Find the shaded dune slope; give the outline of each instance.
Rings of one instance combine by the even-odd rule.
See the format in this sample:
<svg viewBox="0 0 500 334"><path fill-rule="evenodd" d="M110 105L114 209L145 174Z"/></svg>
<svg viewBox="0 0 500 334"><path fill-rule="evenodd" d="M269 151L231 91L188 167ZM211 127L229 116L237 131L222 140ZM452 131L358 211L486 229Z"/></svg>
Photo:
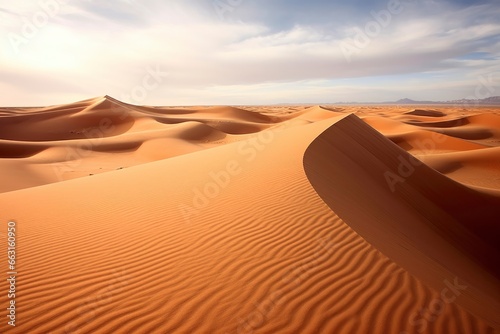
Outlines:
<svg viewBox="0 0 500 334"><path fill-rule="evenodd" d="M441 117L446 116L446 114L442 112L433 110L423 109L415 109L413 110L404 114L409 115L417 116L432 117Z"/></svg>
<svg viewBox="0 0 500 334"><path fill-rule="evenodd" d="M355 116L350 115L329 128L310 145L304 157L304 165L308 178L322 199L361 236L413 274L437 289L442 288L444 280L458 277L468 283L468 289L457 299L461 305L481 316L496 328L500 328L500 321L497 311L500 305L499 279L500 275L499 265L500 215L500 196L479 192L451 180L420 162Z"/></svg>

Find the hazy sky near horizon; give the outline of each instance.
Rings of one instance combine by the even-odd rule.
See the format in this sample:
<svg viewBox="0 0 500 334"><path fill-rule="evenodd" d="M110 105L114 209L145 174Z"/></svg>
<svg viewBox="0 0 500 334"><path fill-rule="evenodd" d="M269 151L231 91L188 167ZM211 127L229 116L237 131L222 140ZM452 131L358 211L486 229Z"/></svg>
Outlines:
<svg viewBox="0 0 500 334"><path fill-rule="evenodd" d="M3 3L0 7L0 106L46 105L71 102L108 94L127 103L151 105L262 104L286 103L379 102L408 98L416 100L448 100L464 98L483 98L500 94L500 2L496 0L475 1L407 0L357 0L345 1L311 0L194 0L172 1L150 0L43 0Z"/></svg>

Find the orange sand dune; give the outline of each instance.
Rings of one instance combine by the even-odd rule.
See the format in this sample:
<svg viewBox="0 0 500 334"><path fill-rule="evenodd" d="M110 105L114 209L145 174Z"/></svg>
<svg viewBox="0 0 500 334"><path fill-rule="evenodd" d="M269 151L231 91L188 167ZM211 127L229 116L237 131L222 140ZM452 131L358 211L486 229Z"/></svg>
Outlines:
<svg viewBox="0 0 500 334"><path fill-rule="evenodd" d="M429 117L441 117L447 115L444 113L439 111L427 109L415 109L413 110L404 114L409 115L411 115Z"/></svg>
<svg viewBox="0 0 500 334"><path fill-rule="evenodd" d="M393 144L353 115L340 121L318 137L308 149L304 161L307 174L316 190L331 208L362 236L383 252L412 273L437 288L447 279L459 277L469 288L457 300L471 311L476 313L496 327L500 327L498 312L500 301L499 279L500 239L500 197L474 191L439 174ZM325 152L330 153L325 160Z"/></svg>
<svg viewBox="0 0 500 334"><path fill-rule="evenodd" d="M31 108L29 112L14 109L12 114L0 117L0 171L22 168L24 173L14 173L10 179L0 185L0 192L10 191L30 187L91 175L185 154L223 143L245 139L245 135L261 131L280 123L283 119L232 107L205 107L180 109L143 107L126 104L110 97L106 96L72 104L41 108ZM98 157L96 152L105 154Z"/></svg>
<svg viewBox="0 0 500 334"><path fill-rule="evenodd" d="M0 199L1 241L10 219L16 222L18 251L16 295L16 328L1 320L0 333L399 333L500 333L498 311L498 191L488 157L498 154L494 146L445 135L448 150L441 144L419 151L419 158L444 171L444 175L422 164L391 192L383 175L387 171L397 172L400 156L414 162L401 141L401 148L391 142L398 134L409 142L443 136L433 130L401 122L400 117L409 110L379 106L306 107L298 106L248 107L153 107L128 105L107 96L64 106L26 109L8 108L0 118L0 157L0 172L10 177L2 179ZM490 170L484 181L468 183L465 175ZM458 111L446 108L444 118L458 118ZM456 161L461 167L452 172L443 167ZM7 306L7 293L1 293L0 304ZM9 291L5 279L0 285L1 291ZM473 109L466 117L486 112ZM2 271L7 272L6 261L0 261Z"/></svg>
<svg viewBox="0 0 500 334"><path fill-rule="evenodd" d="M441 154L430 154L420 158L424 163L436 170L462 183L472 186L491 189L500 189L500 147L493 147L493 148Z"/></svg>
<svg viewBox="0 0 500 334"><path fill-rule="evenodd" d="M470 141L465 138L458 138L442 132L441 129L427 128L424 131L422 128L401 123L397 121L380 117L364 117L364 121L384 134L388 138L399 146L415 155L427 154L439 152L443 153L450 152L473 150L489 147L480 143Z"/></svg>

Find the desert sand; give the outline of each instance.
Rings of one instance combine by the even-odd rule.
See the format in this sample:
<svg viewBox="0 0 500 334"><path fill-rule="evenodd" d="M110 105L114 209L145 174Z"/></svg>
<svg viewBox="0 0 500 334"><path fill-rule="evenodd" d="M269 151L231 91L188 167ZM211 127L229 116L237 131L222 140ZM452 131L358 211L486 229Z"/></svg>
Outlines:
<svg viewBox="0 0 500 334"><path fill-rule="evenodd" d="M163 107L133 106L105 96L71 104L37 108L0 108L0 221L2 249L7 248L7 222L16 222L16 327L7 324L8 282L2 281L0 333L442 333L500 333L500 111L499 107L429 106L245 106ZM1 272L9 272L6 255L0 262Z"/></svg>

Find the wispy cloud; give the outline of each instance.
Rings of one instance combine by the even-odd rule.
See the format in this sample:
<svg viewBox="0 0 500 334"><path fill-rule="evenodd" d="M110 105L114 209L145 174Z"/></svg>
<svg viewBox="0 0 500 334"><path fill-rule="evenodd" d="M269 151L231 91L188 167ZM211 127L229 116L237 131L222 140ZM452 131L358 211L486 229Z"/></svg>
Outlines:
<svg viewBox="0 0 500 334"><path fill-rule="evenodd" d="M170 74L144 103L151 104L248 104L290 102L311 102L381 100L404 97L430 99L436 96L428 87L440 87L440 99L458 98L472 88L478 75L500 71L500 7L494 2L436 2L428 0L401 1L402 10L378 21L376 16L388 10L390 1L356 1L352 2L320 1L278 1L243 0L231 8L221 17L212 1L190 0L172 3L156 0L136 1L132 0L98 1L72 0L46 0L39 3L12 3L0 9L1 24L0 29L0 86L3 90L1 105L58 103L73 98L84 98L107 94L119 96L139 83L147 66L159 67ZM360 32L370 39L356 46L348 61L342 47L360 37Z"/></svg>

